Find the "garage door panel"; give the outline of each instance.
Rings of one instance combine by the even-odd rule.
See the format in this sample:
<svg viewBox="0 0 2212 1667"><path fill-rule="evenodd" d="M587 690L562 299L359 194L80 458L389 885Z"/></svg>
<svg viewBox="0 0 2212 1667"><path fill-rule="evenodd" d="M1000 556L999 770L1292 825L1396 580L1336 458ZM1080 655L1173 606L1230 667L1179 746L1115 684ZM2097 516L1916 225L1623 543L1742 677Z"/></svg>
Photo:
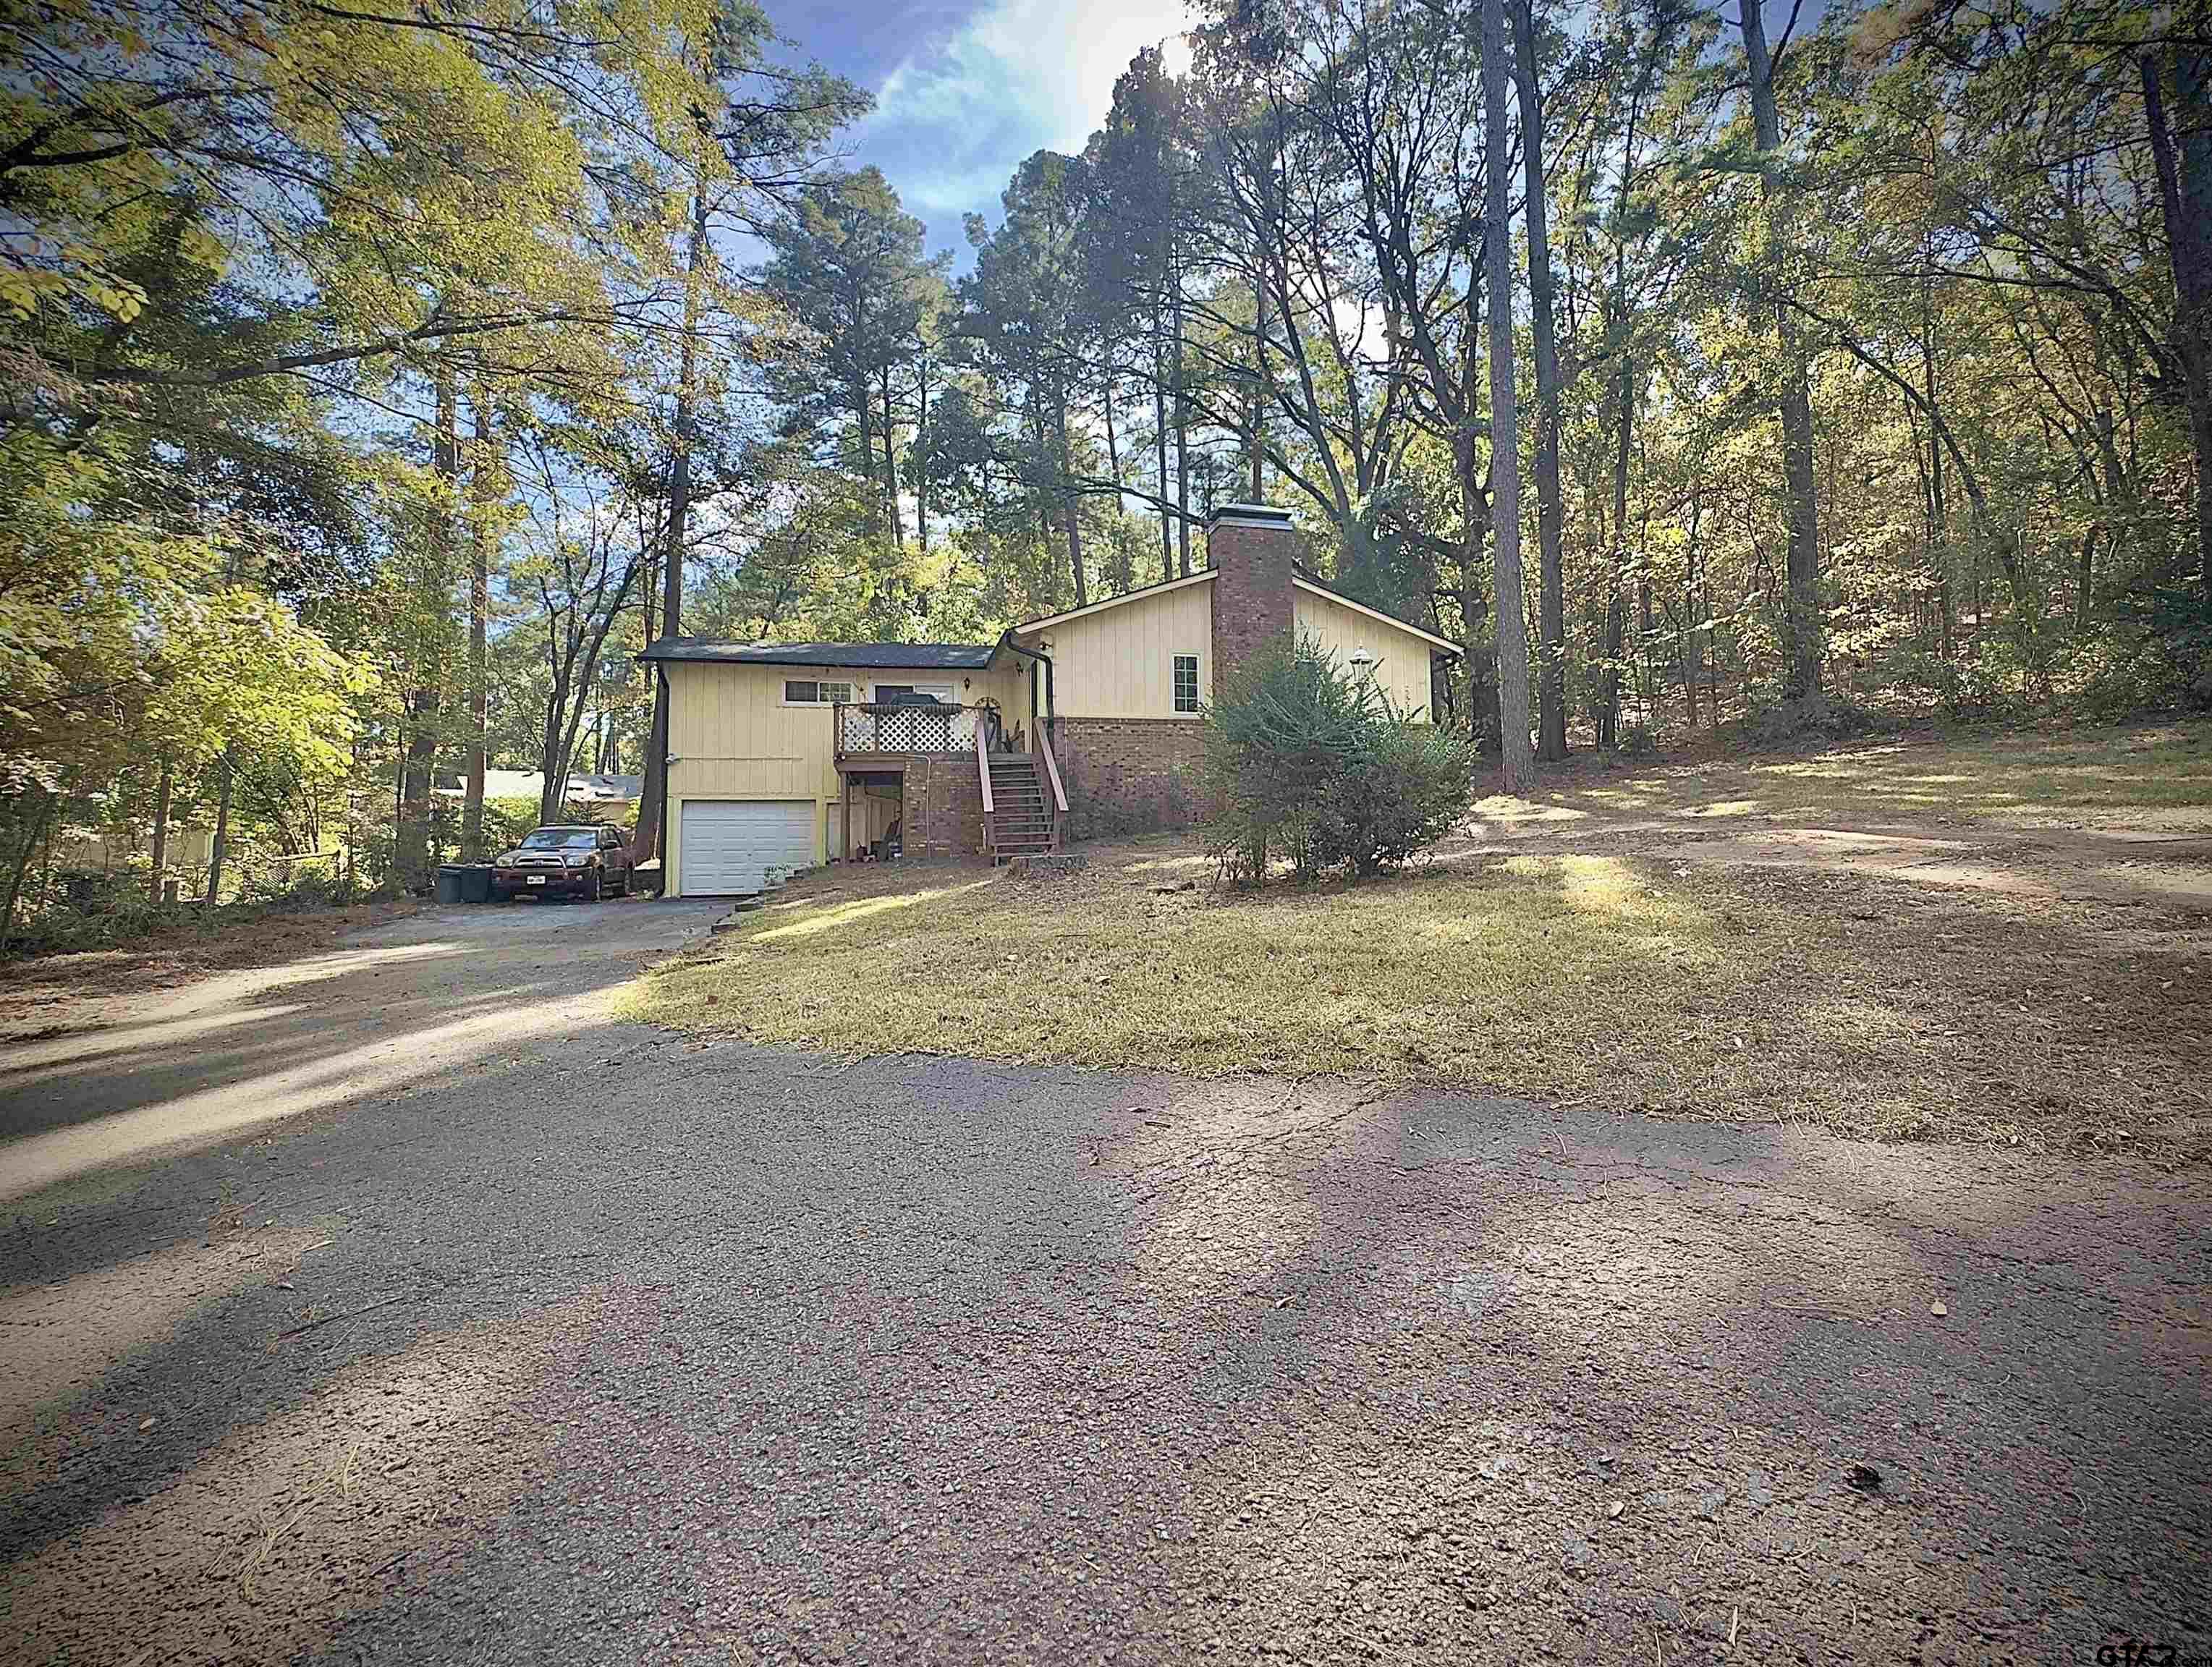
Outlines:
<svg viewBox="0 0 2212 1667"><path fill-rule="evenodd" d="M817 806L813 800L685 800L681 806L678 847L679 888L687 897L752 892L763 888L771 868L787 874L814 861Z"/></svg>

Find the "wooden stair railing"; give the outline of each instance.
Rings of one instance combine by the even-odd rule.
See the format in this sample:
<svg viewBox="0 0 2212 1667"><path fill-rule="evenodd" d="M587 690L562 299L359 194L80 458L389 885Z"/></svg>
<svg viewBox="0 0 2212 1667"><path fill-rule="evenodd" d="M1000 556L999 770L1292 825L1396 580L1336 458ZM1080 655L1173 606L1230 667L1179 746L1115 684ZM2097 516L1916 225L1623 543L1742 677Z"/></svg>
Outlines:
<svg viewBox="0 0 2212 1667"><path fill-rule="evenodd" d="M984 770L989 807L986 818L988 846L994 863L1019 855L1046 855L1058 848L1058 827L1031 755L995 754L985 757Z"/></svg>
<svg viewBox="0 0 2212 1667"><path fill-rule="evenodd" d="M1052 746L1048 727L1040 723L1037 731L1037 738L1056 809L1052 828L1052 849L1058 850L1060 845L1061 821L1068 812L1069 804Z"/></svg>

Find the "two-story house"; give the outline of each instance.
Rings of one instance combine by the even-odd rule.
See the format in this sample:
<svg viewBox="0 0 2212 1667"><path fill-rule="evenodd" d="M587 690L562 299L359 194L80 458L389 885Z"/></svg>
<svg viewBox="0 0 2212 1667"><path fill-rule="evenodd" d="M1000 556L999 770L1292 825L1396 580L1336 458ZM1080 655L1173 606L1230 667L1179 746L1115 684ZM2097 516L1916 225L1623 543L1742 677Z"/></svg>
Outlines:
<svg viewBox="0 0 2212 1667"><path fill-rule="evenodd" d="M774 873L898 846L909 855L1020 854L1055 849L1063 837L1179 826L1200 818L1200 717L1221 678L1266 642L1295 634L1310 638L1375 683L1400 711L1428 713L1440 667L1460 652L1449 641L1342 596L1297 570L1298 540L1287 511L1230 504L1211 520L1206 570L1010 628L994 644L742 643L671 637L640 656L667 681L670 727L665 860L670 895L714 895L756 891Z"/></svg>

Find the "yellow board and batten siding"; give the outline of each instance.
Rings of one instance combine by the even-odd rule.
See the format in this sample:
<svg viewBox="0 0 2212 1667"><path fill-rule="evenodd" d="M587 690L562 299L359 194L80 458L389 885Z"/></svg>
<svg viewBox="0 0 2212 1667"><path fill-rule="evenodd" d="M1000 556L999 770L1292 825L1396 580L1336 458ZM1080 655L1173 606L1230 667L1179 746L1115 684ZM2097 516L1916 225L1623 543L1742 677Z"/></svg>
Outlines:
<svg viewBox="0 0 2212 1667"><path fill-rule="evenodd" d="M1212 583L1201 581L1127 599L1024 633L1021 641L1044 648L1054 661L1055 712L1066 718L1189 718L1173 710L1172 666L1176 655L1188 654L1198 658L1200 699L1210 704L1214 694L1212 645ZM1431 642L1409 628L1300 586L1294 592L1294 630L1312 639L1347 671L1362 650L1373 660L1375 678L1395 708L1408 716L1430 717Z"/></svg>
<svg viewBox="0 0 2212 1667"><path fill-rule="evenodd" d="M830 849L831 829L842 838L842 783L836 764L832 705L787 705L782 701L786 679L852 684L856 702L872 698L878 685L950 684L955 699L966 705L996 699L1010 724L1027 720L1028 699L1024 663L1007 654L991 670L850 668L679 660L666 664L670 691L670 766L666 866L670 895L680 895L682 803L690 800L811 800L815 804L813 862L823 862ZM854 838L883 838L898 814L895 800L878 795L854 802Z"/></svg>
<svg viewBox="0 0 2212 1667"><path fill-rule="evenodd" d="M1194 718L1194 715L1176 713L1173 702L1172 663L1176 655L1197 656L1200 701L1212 701L1211 582L1182 586L1043 627L1024 642L1042 639L1054 662L1054 704L1057 715L1075 718Z"/></svg>
<svg viewBox="0 0 2212 1667"><path fill-rule="evenodd" d="M1297 633L1316 642L1341 669L1351 670L1354 655L1363 650L1376 662L1372 671L1376 684L1402 715L1428 719L1431 699L1431 643L1408 630L1301 587L1294 594L1294 619Z"/></svg>

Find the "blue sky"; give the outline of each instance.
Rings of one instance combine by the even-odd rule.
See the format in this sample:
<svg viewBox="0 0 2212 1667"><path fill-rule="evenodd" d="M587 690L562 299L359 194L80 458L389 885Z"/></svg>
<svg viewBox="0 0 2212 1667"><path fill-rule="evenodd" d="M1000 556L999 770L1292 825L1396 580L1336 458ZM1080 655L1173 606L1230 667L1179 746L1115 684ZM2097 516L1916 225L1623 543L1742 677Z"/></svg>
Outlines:
<svg viewBox="0 0 2212 1667"><path fill-rule="evenodd" d="M1188 27L1183 0L1131 0L1116 6L1067 0L968 0L963 3L874 0L874 3L836 3L835 0L768 0L770 21L804 52L873 93L876 112L845 139L849 166L876 165L896 188L908 210L926 222L930 250L955 249L967 265L961 216L973 210L1000 218L999 196L1016 166L1038 148L1077 151L1109 108L1114 82L1138 50Z"/></svg>

